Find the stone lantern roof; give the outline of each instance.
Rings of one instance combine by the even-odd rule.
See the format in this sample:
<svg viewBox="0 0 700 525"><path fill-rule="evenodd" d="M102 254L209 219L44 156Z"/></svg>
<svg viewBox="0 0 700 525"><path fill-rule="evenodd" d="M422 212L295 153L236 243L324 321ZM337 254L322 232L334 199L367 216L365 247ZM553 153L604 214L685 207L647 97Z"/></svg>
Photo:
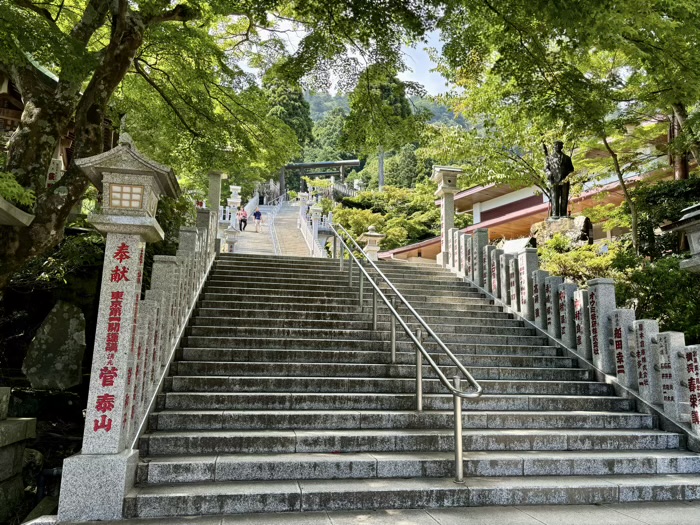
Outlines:
<svg viewBox="0 0 700 525"><path fill-rule="evenodd" d="M136 175L148 175L153 176L160 190L160 194L175 198L181 196L181 190L172 169L147 158L138 151L129 140L124 140L116 147L106 152L90 157L74 161L78 167L101 192L103 188L103 173L116 173Z"/></svg>

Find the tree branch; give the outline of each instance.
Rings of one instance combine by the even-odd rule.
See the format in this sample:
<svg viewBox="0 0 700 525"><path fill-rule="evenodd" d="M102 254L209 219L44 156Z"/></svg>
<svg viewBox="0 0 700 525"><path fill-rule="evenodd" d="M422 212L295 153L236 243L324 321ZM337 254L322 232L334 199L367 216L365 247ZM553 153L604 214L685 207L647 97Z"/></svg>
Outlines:
<svg viewBox="0 0 700 525"><path fill-rule="evenodd" d="M141 67L139 64L139 59L135 59L133 62L135 68L137 72L160 96L173 111L178 119L187 130L194 136L198 137L202 135L192 128L186 121L184 117L176 107L171 99L165 93L149 76Z"/></svg>
<svg viewBox="0 0 700 525"><path fill-rule="evenodd" d="M194 20L200 16L200 11L190 6L183 4L178 4L172 9L163 13L146 18L144 21L147 26L155 25L167 22L178 21L184 22Z"/></svg>

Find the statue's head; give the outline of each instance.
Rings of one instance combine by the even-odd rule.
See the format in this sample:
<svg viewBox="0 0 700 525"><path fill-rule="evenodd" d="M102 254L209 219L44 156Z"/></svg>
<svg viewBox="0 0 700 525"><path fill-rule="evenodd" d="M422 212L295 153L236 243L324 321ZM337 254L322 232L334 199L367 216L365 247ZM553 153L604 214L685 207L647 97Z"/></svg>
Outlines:
<svg viewBox="0 0 700 525"><path fill-rule="evenodd" d="M564 149L563 148L564 145L562 141L557 141L554 143L555 149L555 151L560 152Z"/></svg>

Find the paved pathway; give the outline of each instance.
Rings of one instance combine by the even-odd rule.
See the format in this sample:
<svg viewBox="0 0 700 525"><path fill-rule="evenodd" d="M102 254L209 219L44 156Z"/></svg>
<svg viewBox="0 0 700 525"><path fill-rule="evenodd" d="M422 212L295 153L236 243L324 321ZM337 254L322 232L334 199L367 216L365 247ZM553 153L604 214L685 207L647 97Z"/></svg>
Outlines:
<svg viewBox="0 0 700 525"><path fill-rule="evenodd" d="M280 247L280 254L286 256L296 256L309 257L309 251L306 242L297 226L297 219L299 212L299 206L284 205L280 210L275 220L275 227Z"/></svg>
<svg viewBox="0 0 700 525"><path fill-rule="evenodd" d="M691 525L700 524L700 501L686 502L665 502L592 505L568 505L451 508L424 510L393 510L371 511L248 514L214 517L169 518L165 520L132 519L113 522L93 522L102 525L153 525L157 524L178 525L395 525ZM55 523L55 517L46 516L33 522L37 525L49 525Z"/></svg>

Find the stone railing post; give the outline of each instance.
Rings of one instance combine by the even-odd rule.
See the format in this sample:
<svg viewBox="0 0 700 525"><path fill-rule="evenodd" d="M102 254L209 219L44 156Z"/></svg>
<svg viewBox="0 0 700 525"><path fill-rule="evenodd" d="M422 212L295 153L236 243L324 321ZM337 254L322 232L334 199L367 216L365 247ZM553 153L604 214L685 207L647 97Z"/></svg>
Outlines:
<svg viewBox="0 0 700 525"><path fill-rule="evenodd" d="M533 283L532 278L533 272L539 268L539 261L536 248L526 248L518 253L518 271L520 312L523 316L530 321L534 320Z"/></svg>
<svg viewBox="0 0 700 525"><path fill-rule="evenodd" d="M457 268L457 263L455 259L456 252L457 252L455 244L455 237L459 230L452 227L447 232L447 250L448 256L445 260L445 267L455 272Z"/></svg>
<svg viewBox="0 0 700 525"><path fill-rule="evenodd" d="M473 260L474 256L474 234L465 237L465 277L471 281L474 281L474 264Z"/></svg>
<svg viewBox="0 0 700 525"><path fill-rule="evenodd" d="M601 279L588 280L589 290L589 305L591 329L591 337L592 357L594 365L607 374L614 375L616 370L614 354L610 348L609 341L611 334L611 327L610 316L616 307L614 281L610 279Z"/></svg>
<svg viewBox="0 0 700 525"><path fill-rule="evenodd" d="M499 269L501 288L501 298L505 305L511 305L510 286L510 265L513 258L513 254L503 253L499 259Z"/></svg>
<svg viewBox="0 0 700 525"><path fill-rule="evenodd" d="M636 354L634 347L634 327L635 315L634 310L628 309L614 309L611 315L612 337L612 345L614 349L617 376L619 383L631 389L638 390L638 376Z"/></svg>
<svg viewBox="0 0 700 525"><path fill-rule="evenodd" d="M519 271L517 256L512 256L508 263L508 278L509 288L510 306L514 311L519 312L520 308Z"/></svg>
<svg viewBox="0 0 700 525"><path fill-rule="evenodd" d="M687 379L685 352L685 338L682 332L662 332L657 335L658 343L658 350L661 373L661 387L663 399L664 412L677 421L687 422L689 418L689 412L688 408L689 396L687 385L685 387L680 383Z"/></svg>
<svg viewBox="0 0 700 525"><path fill-rule="evenodd" d="M482 253L482 281L481 285L487 292L493 293L491 273L490 274L491 266L490 262L492 254L496 248L492 245L488 245L483 248Z"/></svg>
<svg viewBox="0 0 700 525"><path fill-rule="evenodd" d="M459 275L463 277L468 277L467 260L467 252L468 246L466 245L471 243L471 236L460 231L458 235L459 239L459 248L460 268Z"/></svg>
<svg viewBox="0 0 700 525"><path fill-rule="evenodd" d="M322 214L322 209L320 205L313 205L310 210L311 211L312 231L312 236L313 242L316 242L318 239L319 228Z"/></svg>
<svg viewBox="0 0 700 525"><path fill-rule="evenodd" d="M494 296L498 298L502 299L501 275L500 266L500 259L503 254L503 249L494 249L491 253L489 268L490 268L491 282L491 289Z"/></svg>
<svg viewBox="0 0 700 525"><path fill-rule="evenodd" d="M545 280L549 275L548 271L540 270L535 270L532 274L532 288L534 323L543 330L547 330L546 304L545 285Z"/></svg>
<svg viewBox="0 0 700 525"><path fill-rule="evenodd" d="M576 290L574 293L574 309L576 340L576 346L577 350L585 359L592 359L591 345L590 326L589 294L587 290Z"/></svg>
<svg viewBox="0 0 700 525"><path fill-rule="evenodd" d="M460 245L463 238L463 234L457 229L453 229L453 237L452 260L451 258L453 264L452 268L454 273L461 274L462 270L461 245Z"/></svg>
<svg viewBox="0 0 700 525"><path fill-rule="evenodd" d="M658 354L658 345L653 341L658 341L659 328L658 321L645 319L643 320L637 320L633 322L637 359L638 381L639 392L642 398L648 402L654 404L663 404L663 397L661 371L661 365Z"/></svg>
<svg viewBox="0 0 700 525"><path fill-rule="evenodd" d="M557 307L561 338L562 343L568 348L576 349L576 332L574 302L574 294L577 289L576 285L569 283L563 283L558 286L557 291L558 300Z"/></svg>
<svg viewBox="0 0 700 525"><path fill-rule="evenodd" d="M437 257L437 263L443 267L447 267L452 263L449 259L450 253L449 247L450 237L449 232L454 226L454 195L457 191L457 178L463 171L458 168L450 167L434 166L433 171L432 180L439 185L435 195L441 198L441 252Z"/></svg>
<svg viewBox="0 0 700 525"><path fill-rule="evenodd" d="M473 280L479 287L484 287L484 274L485 270L483 256L484 249L488 244L488 230L481 228L475 231L472 236L472 251L473 273Z"/></svg>
<svg viewBox="0 0 700 525"><path fill-rule="evenodd" d="M212 210L218 210L221 202L221 184L224 177L224 173L213 171L208 174L209 182L208 208Z"/></svg>
<svg viewBox="0 0 700 525"><path fill-rule="evenodd" d="M700 366L698 353L700 350L700 345L693 345L685 347L686 372L686 387L688 391L690 414L690 423L693 430L696 434L700 434L700 401L699 397L700 385Z"/></svg>
<svg viewBox="0 0 700 525"><path fill-rule="evenodd" d="M547 330L550 336L560 339L561 337L561 328L558 310L558 289L559 285L563 284L563 278L556 276L546 277L544 290L545 298L545 314L547 326Z"/></svg>

